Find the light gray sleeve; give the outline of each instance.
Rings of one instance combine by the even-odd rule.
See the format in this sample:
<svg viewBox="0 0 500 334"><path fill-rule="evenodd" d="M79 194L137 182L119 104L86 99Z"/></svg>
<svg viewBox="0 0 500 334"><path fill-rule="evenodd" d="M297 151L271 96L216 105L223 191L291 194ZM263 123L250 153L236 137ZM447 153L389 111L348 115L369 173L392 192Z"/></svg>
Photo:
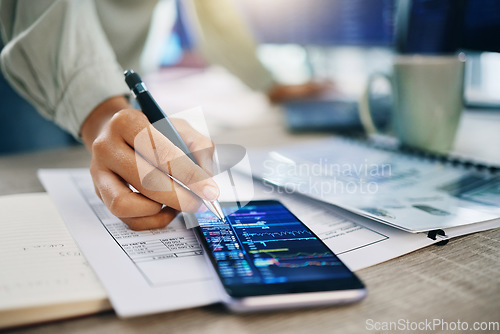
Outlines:
<svg viewBox="0 0 500 334"><path fill-rule="evenodd" d="M102 102L110 97L129 94L123 79L122 71L101 27L93 0L27 0L9 1L3 0L0 4L0 22L3 42L5 46L0 55L0 64L2 72L11 85L24 97L34 105L42 115L52 120L78 138L82 123L93 109Z"/></svg>

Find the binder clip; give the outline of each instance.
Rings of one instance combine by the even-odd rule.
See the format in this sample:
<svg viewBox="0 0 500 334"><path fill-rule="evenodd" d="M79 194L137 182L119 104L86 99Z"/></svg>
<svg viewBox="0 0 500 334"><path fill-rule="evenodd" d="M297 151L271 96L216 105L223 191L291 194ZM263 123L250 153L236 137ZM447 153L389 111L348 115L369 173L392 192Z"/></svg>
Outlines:
<svg viewBox="0 0 500 334"><path fill-rule="evenodd" d="M445 232L443 230L439 229L437 230L435 230L429 231L427 235L429 239L436 240L438 235L442 236L446 236ZM447 244L449 241L449 239L445 239L436 243L435 245L439 246L443 246Z"/></svg>

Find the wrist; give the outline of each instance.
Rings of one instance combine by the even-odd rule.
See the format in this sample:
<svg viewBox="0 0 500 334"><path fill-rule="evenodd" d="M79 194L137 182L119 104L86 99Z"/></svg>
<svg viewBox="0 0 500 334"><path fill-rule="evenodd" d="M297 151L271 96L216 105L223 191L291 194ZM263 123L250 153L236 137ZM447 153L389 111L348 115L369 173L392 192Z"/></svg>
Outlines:
<svg viewBox="0 0 500 334"><path fill-rule="evenodd" d="M87 149L91 152L92 144L100 133L103 127L111 118L115 113L123 109L131 108L131 107L127 99L123 96L115 96L106 100L97 106L88 116L83 123L80 129L80 133L83 141Z"/></svg>

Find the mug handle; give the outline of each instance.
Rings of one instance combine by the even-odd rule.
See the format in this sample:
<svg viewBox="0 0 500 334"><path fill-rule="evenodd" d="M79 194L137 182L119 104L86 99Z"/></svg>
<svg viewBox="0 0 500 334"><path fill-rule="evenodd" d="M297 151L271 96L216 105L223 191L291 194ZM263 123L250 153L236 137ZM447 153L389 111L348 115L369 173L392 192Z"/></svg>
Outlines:
<svg viewBox="0 0 500 334"><path fill-rule="evenodd" d="M373 120L372 113L370 102L370 98L371 94L372 86L376 79L380 78L384 78L390 82L391 82L391 77L383 73L377 72L370 75L366 84L365 88L361 97L358 104L358 109L361 122L363 127L365 131L368 135L377 134L383 134L383 132L378 129Z"/></svg>

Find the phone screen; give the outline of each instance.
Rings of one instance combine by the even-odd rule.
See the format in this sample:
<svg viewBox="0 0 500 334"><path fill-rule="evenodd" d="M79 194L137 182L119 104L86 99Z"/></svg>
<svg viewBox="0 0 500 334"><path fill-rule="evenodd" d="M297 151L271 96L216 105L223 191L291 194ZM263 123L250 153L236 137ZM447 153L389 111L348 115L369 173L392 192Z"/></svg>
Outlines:
<svg viewBox="0 0 500 334"><path fill-rule="evenodd" d="M234 207L234 203L223 203L222 208L227 218L225 223L218 219L210 212L196 213L199 225L197 232L209 253L212 262L227 292L235 296L332 290L364 287L360 281L317 236L302 223L285 207L279 201L253 201L241 208Z"/></svg>

